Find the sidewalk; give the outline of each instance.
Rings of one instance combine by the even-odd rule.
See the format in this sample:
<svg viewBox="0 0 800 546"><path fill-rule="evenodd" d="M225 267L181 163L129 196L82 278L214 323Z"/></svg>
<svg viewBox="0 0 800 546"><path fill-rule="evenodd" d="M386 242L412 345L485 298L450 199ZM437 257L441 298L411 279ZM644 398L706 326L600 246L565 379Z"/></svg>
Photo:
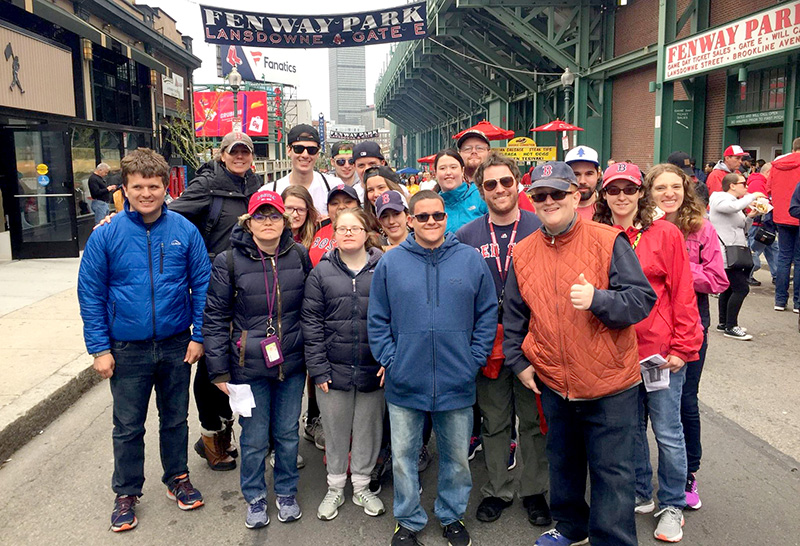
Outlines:
<svg viewBox="0 0 800 546"><path fill-rule="evenodd" d="M39 433L99 380L91 368L92 361L83 344L82 327L76 293L79 258L14 261L0 264L0 382L0 462Z"/></svg>

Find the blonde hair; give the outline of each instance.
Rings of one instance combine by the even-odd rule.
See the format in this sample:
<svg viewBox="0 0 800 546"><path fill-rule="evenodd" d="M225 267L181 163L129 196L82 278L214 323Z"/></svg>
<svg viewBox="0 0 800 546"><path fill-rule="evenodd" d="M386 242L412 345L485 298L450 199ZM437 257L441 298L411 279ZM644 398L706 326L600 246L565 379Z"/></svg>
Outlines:
<svg viewBox="0 0 800 546"><path fill-rule="evenodd" d="M365 249L373 248L382 248L378 234L371 227L371 219L368 214L361 207L355 207L338 211L332 222L333 230L335 232L342 216L349 214L357 218L359 222L365 230L367 237L365 243Z"/></svg>

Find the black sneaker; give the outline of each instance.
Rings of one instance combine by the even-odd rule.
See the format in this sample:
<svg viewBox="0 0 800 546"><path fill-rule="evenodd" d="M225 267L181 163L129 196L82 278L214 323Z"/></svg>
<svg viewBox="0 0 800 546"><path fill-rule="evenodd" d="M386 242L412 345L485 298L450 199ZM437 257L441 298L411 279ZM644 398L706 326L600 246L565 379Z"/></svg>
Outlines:
<svg viewBox="0 0 800 546"><path fill-rule="evenodd" d="M391 473L392 468L391 451L389 447L384 447L380 452L375 466L370 475L370 479L369 488L372 493L377 495L381 492L383 479L387 474Z"/></svg>
<svg viewBox="0 0 800 546"><path fill-rule="evenodd" d="M420 473L427 469L430 464L432 460L432 456L427 446L423 445L420 451L418 461L418 472Z"/></svg>
<svg viewBox="0 0 800 546"><path fill-rule="evenodd" d="M718 324L716 327L716 331L724 333L726 329L726 325L724 324Z"/></svg>
<svg viewBox="0 0 800 546"><path fill-rule="evenodd" d="M423 546L421 542L417 539L416 533L398 524L397 525L391 542L391 546Z"/></svg>
<svg viewBox="0 0 800 546"><path fill-rule="evenodd" d="M762 285L762 283L756 279L752 278L747 280L748 285L751 286L757 287Z"/></svg>
<svg viewBox="0 0 800 546"><path fill-rule="evenodd" d="M541 494L523 497L523 506L525 507L528 517L529 522L533 525L538 526L548 526L552 523L552 519L549 507L544 495Z"/></svg>
<svg viewBox="0 0 800 546"><path fill-rule="evenodd" d="M461 521L456 521L444 527L443 531L443 535L448 541L448 546L471 546L471 539L467 530Z"/></svg>
<svg viewBox="0 0 800 546"><path fill-rule="evenodd" d="M737 326L733 327L725 330L724 336L730 338L745 341L753 340L753 336L747 333L745 329Z"/></svg>
<svg viewBox="0 0 800 546"><path fill-rule="evenodd" d="M478 507L476 513L476 519L483 522L492 522L499 519L504 509L512 505L512 500L507 501L497 497L490 497L483 498Z"/></svg>
<svg viewBox="0 0 800 546"><path fill-rule="evenodd" d="M111 530L115 532L127 531L136 527L138 523L135 513L134 507L138 502L138 497L131 495L117 495L114 508L111 518Z"/></svg>

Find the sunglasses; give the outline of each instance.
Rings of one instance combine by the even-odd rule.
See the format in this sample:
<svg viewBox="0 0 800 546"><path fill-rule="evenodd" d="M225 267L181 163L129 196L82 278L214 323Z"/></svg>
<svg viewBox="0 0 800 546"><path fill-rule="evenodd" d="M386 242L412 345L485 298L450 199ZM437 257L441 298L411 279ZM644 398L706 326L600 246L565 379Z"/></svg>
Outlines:
<svg viewBox="0 0 800 546"><path fill-rule="evenodd" d="M254 213L250 218L258 222L262 222L268 219L273 223L278 222L284 219L283 215L277 212L274 212L266 214L258 213Z"/></svg>
<svg viewBox="0 0 800 546"><path fill-rule="evenodd" d="M305 151L307 151L309 155L315 155L319 152L320 148L319 146L307 146L295 144L291 146L292 149L295 154L300 155Z"/></svg>
<svg viewBox="0 0 800 546"><path fill-rule="evenodd" d="M353 166L355 162L355 158L350 158L348 159L336 159L335 161L336 165L337 165L341 167L348 163Z"/></svg>
<svg viewBox="0 0 800 546"><path fill-rule="evenodd" d="M542 203L546 201L549 196L555 201L559 201L565 199L571 192L560 190L549 192L540 192L531 194L532 200L536 203Z"/></svg>
<svg viewBox="0 0 800 546"><path fill-rule="evenodd" d="M435 222L439 222L443 221L446 217L446 213L439 211L440 212L428 213L421 213L411 216L413 218L421 223L427 223L432 216Z"/></svg>
<svg viewBox="0 0 800 546"><path fill-rule="evenodd" d="M603 191L609 195L615 196L623 193L628 196L635 195L641 188L637 186L628 186L621 188L617 186L610 186Z"/></svg>
<svg viewBox="0 0 800 546"><path fill-rule="evenodd" d="M506 176L497 179L483 180L482 187L486 190L491 191L495 190L499 182L503 187L508 188L512 188L517 184L516 179L512 176Z"/></svg>

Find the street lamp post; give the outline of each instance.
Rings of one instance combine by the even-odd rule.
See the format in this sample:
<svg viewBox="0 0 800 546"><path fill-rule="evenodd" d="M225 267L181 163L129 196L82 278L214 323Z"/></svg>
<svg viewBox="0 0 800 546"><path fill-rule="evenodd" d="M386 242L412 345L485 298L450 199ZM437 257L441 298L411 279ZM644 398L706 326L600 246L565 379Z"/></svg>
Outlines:
<svg viewBox="0 0 800 546"><path fill-rule="evenodd" d="M239 73L235 65L234 64L231 71L228 75L228 82L233 93L233 111L234 117L232 126L234 130L241 130L241 124L238 119L238 105L237 101L239 88L242 83L242 77Z"/></svg>
<svg viewBox="0 0 800 546"><path fill-rule="evenodd" d="M564 88L565 98L565 106L564 121L569 123L569 115L571 94L573 85L576 77L574 73L573 74L568 66L560 77L561 83Z"/></svg>

